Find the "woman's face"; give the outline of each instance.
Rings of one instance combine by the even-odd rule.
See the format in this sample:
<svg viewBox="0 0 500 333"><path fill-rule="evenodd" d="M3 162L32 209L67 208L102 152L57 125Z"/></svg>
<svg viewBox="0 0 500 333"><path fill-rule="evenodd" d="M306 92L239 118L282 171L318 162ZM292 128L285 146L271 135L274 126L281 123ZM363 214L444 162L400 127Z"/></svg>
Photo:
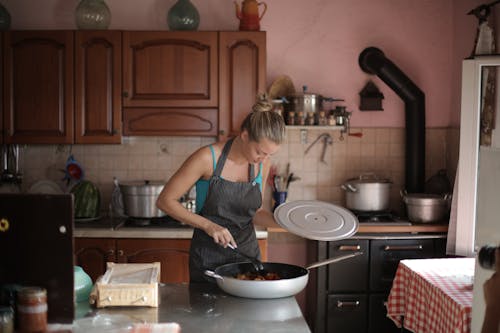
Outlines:
<svg viewBox="0 0 500 333"><path fill-rule="evenodd" d="M262 162L274 154L280 149L280 145L273 142L267 139L262 139L258 142L250 140L248 135L245 131L242 136L243 141L246 143L246 149L244 149L244 153L249 162L256 164Z"/></svg>

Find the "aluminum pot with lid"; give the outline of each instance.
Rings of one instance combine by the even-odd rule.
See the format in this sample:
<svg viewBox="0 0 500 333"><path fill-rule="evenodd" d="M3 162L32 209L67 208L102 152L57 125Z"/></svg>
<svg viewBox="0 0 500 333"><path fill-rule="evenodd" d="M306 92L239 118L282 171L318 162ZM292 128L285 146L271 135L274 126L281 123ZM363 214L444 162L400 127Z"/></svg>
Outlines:
<svg viewBox="0 0 500 333"><path fill-rule="evenodd" d="M422 193L413 193L409 194L402 190L401 194L407 209L408 218L411 222L424 223L440 222L446 219L449 213L451 204L451 195L449 194L442 195Z"/></svg>
<svg viewBox="0 0 500 333"><path fill-rule="evenodd" d="M307 92L307 86L303 86L303 92L294 94L290 96L286 96L288 103L284 105L288 106L286 111L303 112L304 119L308 113L312 113L316 114L323 109L323 101L329 101L327 102L336 101L343 101L343 99L336 99L328 97L325 97L321 95Z"/></svg>
<svg viewBox="0 0 500 333"><path fill-rule="evenodd" d="M166 215L165 213L156 207L156 201L164 186L164 182L144 180L142 181L135 181L120 183L119 185L122 196L125 215L138 218L146 218L161 217Z"/></svg>
<svg viewBox="0 0 500 333"><path fill-rule="evenodd" d="M352 210L368 212L369 211L383 211L389 209L390 199L390 190L392 186L392 182L387 179L380 178L373 173L365 173L356 178L348 180L340 186L346 193L346 207Z"/></svg>

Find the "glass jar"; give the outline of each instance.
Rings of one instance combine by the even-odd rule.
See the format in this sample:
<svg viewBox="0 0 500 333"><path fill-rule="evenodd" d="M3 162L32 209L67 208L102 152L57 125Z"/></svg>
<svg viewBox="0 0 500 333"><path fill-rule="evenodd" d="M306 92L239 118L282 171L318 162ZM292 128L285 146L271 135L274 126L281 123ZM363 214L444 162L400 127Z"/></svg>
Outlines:
<svg viewBox="0 0 500 333"><path fill-rule="evenodd" d="M13 333L14 331L14 313L12 308L10 307L0 307L0 333Z"/></svg>
<svg viewBox="0 0 500 333"><path fill-rule="evenodd" d="M313 112L308 112L307 114L306 121L306 125L315 125L315 113Z"/></svg>
<svg viewBox="0 0 500 333"><path fill-rule="evenodd" d="M89 29L102 30L108 28L111 20L111 13L109 9L104 0L81 0L76 9L76 24L79 29Z"/></svg>
<svg viewBox="0 0 500 333"><path fill-rule="evenodd" d="M277 113L282 116L283 116L284 111L283 102L281 99L274 99L273 101L272 99L273 107L273 111Z"/></svg>
<svg viewBox="0 0 500 333"><path fill-rule="evenodd" d="M296 121L296 125L302 126L305 125L305 119L304 112L302 111L298 111L297 114Z"/></svg>
<svg viewBox="0 0 500 333"><path fill-rule="evenodd" d="M44 288L36 287L24 287L19 290L17 297L17 310L19 329L22 332L43 332L47 330L47 293Z"/></svg>
<svg viewBox="0 0 500 333"><path fill-rule="evenodd" d="M289 125L296 125L296 121L295 112L291 111L290 110L287 114L286 124Z"/></svg>
<svg viewBox="0 0 500 333"><path fill-rule="evenodd" d="M190 0L178 0L169 10L167 16L167 22L169 29L173 31L180 30L197 30L199 25L200 19L199 13L196 7L192 4Z"/></svg>

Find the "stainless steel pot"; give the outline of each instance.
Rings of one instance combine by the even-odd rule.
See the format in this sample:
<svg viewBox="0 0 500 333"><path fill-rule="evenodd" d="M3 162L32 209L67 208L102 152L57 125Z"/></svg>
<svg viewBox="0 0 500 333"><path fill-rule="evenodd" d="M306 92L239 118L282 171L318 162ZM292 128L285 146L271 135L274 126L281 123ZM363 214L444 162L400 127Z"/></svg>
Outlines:
<svg viewBox="0 0 500 333"><path fill-rule="evenodd" d="M402 197L407 209L408 218L411 222L424 223L440 222L447 218L450 210L451 200L451 195L449 194L442 195L421 193L413 193L409 194L405 192L401 192Z"/></svg>
<svg viewBox="0 0 500 333"><path fill-rule="evenodd" d="M346 207L349 209L359 211L381 211L389 209L390 199L390 190L392 186L392 182L387 179L378 178L374 173L365 173L354 179L347 180L341 187L346 193Z"/></svg>
<svg viewBox="0 0 500 333"><path fill-rule="evenodd" d="M217 285L224 291L232 295L249 298L269 299L293 296L303 290L307 284L309 275L309 269L318 267L347 259L363 254L361 251L318 262L310 265L305 268L299 266L281 263L263 263L264 271L276 273L282 278L278 280L241 280L234 277L238 274L250 272L254 271L252 263L245 262L228 264L217 267L214 271L206 271L205 274L216 279Z"/></svg>
<svg viewBox="0 0 500 333"><path fill-rule="evenodd" d="M146 218L161 217L167 215L156 207L156 201L164 186L164 182L144 180L145 181L137 181L121 183L119 185L122 196L124 212L125 215L138 218Z"/></svg>
<svg viewBox="0 0 500 333"><path fill-rule="evenodd" d="M285 105L287 111L302 112L305 119L309 113L314 113L316 116L323 108L323 102L326 101L330 102L333 101L343 101L343 99L336 99L329 97L325 97L321 95L307 92L307 87L304 85L302 93L297 93L290 96L286 96L287 101L289 101Z"/></svg>

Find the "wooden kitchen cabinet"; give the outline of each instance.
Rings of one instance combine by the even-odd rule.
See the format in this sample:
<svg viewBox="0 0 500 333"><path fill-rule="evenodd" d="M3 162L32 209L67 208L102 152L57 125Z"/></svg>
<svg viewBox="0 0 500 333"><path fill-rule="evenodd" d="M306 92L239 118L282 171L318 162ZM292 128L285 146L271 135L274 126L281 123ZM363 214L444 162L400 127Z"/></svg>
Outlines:
<svg viewBox="0 0 500 333"><path fill-rule="evenodd" d="M146 136L173 135L216 136L218 126L218 47L217 32L171 32L149 31L128 31L123 33L123 119L125 135L141 135Z"/></svg>
<svg viewBox="0 0 500 333"><path fill-rule="evenodd" d="M189 282L189 255L190 239L155 239L121 238L117 239L103 238L74 238L75 265L81 266L91 277L95 283L96 278L104 274L107 262L126 263L140 263L161 262L161 282L168 283ZM263 260L267 260L267 239L258 240Z"/></svg>
<svg viewBox="0 0 500 333"><path fill-rule="evenodd" d="M87 143L91 144L100 143L121 143L121 116L122 108L121 97L122 89L121 70L122 66L121 57L122 48L120 31L75 31L75 143Z"/></svg>
<svg viewBox="0 0 500 333"><path fill-rule="evenodd" d="M3 102L4 110L5 142L10 143L44 143L61 144L73 142L73 120L74 112L73 93L74 83L73 68L74 60L73 31L9 31L4 33L3 45L4 49Z"/></svg>
<svg viewBox="0 0 500 333"><path fill-rule="evenodd" d="M74 238L74 257L75 265L81 266L86 273L92 278L93 282L106 271L106 262L116 262L116 243L115 239L99 238Z"/></svg>
<svg viewBox="0 0 500 333"><path fill-rule="evenodd" d="M6 143L26 143L61 144L84 143L121 143L121 31L58 31L14 31L6 32L4 42L4 69L3 81L5 120Z"/></svg>
<svg viewBox="0 0 500 333"><path fill-rule="evenodd" d="M246 115L250 112L253 104L255 103L257 94L266 92L266 32L219 32L219 133L219 139L224 139L235 135L239 132L241 124Z"/></svg>
<svg viewBox="0 0 500 333"><path fill-rule="evenodd" d="M124 107L217 107L217 32L198 32L140 31L124 31L123 36L123 83L123 101Z"/></svg>

